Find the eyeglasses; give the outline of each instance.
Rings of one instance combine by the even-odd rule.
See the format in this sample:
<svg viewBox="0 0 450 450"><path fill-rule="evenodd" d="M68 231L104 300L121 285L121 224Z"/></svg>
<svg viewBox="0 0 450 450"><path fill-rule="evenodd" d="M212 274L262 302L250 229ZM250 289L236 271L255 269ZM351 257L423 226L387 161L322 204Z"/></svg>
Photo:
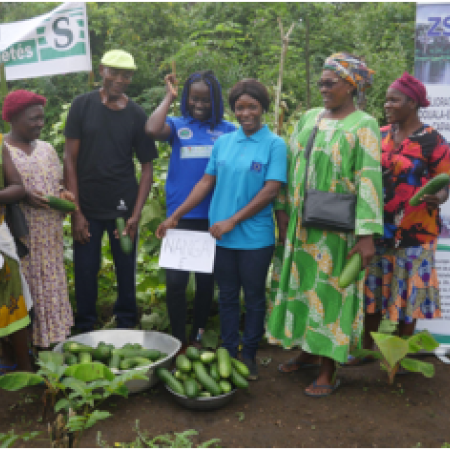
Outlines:
<svg viewBox="0 0 450 450"><path fill-rule="evenodd" d="M333 79L335 80L329 79L325 79L327 80L321 80L317 81L317 86L319 89L324 88L330 89L334 87L334 85L338 83L339 81L339 79Z"/></svg>

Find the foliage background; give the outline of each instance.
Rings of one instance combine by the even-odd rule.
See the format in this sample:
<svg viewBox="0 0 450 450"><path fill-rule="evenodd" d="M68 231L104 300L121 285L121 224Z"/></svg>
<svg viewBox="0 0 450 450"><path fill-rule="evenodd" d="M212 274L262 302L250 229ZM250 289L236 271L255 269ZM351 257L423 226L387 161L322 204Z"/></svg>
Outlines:
<svg viewBox="0 0 450 450"><path fill-rule="evenodd" d="M316 86L325 57L337 51L348 51L364 58L367 64L376 71L374 87L369 91L366 110L384 124L383 104L386 90L390 83L405 71L413 72L414 50L415 3L356 3L286 3L164 2L160 3L108 2L89 2L87 8L94 75L94 88L99 86L98 63L103 53L109 49L121 48L134 54L138 68L127 93L150 114L164 96L163 76L171 70L171 61L176 60L177 77L182 83L194 70L213 69L223 87L224 95L237 80L246 77L258 77L273 93L277 82L281 44L280 32L277 17L281 18L285 31L295 22L284 66L282 99L288 108L281 134L287 138L300 114L310 107L322 105L320 94ZM162 329L168 325L161 300L165 296L164 274L157 266L159 243L152 233L165 213L164 186L170 148L165 144L159 144L160 157L155 163L154 173L155 183L144 210L141 222L137 288L139 302L145 313L151 308L160 314L156 327ZM87 72L9 82L8 89L30 89L47 97L46 116L47 121L41 137L53 143L61 158L63 153L63 128L68 106L74 97L90 89ZM59 4L50 2L0 2L0 19L2 23L24 20L49 11ZM104 258L99 276L100 300L109 305L115 296L115 280L109 247L105 241L103 251ZM73 278L70 231L70 222L65 220L67 272L71 296L73 300ZM274 122L273 106L264 118L271 128ZM226 118L233 119L231 112L227 107ZM173 113L180 114L176 104Z"/></svg>

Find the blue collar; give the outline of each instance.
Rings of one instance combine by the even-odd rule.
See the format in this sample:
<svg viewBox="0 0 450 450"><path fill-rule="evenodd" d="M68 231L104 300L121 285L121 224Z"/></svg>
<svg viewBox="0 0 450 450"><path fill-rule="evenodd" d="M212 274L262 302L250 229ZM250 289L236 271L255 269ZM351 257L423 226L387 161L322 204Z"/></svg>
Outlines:
<svg viewBox="0 0 450 450"><path fill-rule="evenodd" d="M247 140L250 140L256 142L261 142L267 135L270 131L267 125L264 125L262 128L255 133L249 136L246 136L242 129L242 127L239 128L237 132L237 141L240 142Z"/></svg>
<svg viewBox="0 0 450 450"><path fill-rule="evenodd" d="M201 121L192 117L193 116L188 115L184 118L188 121L189 124L197 123L199 127L203 125L204 126L209 126L209 128L212 124L212 118L208 118L207 120Z"/></svg>

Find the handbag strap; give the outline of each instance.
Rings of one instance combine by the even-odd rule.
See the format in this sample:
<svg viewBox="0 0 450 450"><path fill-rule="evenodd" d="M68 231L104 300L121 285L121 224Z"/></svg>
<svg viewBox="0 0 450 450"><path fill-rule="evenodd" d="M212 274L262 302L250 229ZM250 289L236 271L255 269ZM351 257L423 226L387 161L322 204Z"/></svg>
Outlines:
<svg viewBox="0 0 450 450"><path fill-rule="evenodd" d="M320 113L317 117L315 125L309 137L306 147L304 151L304 155L306 160L305 174L304 178L305 194L306 192L308 180L308 172L310 156L315 139L320 121L325 113L325 109L324 111Z"/></svg>

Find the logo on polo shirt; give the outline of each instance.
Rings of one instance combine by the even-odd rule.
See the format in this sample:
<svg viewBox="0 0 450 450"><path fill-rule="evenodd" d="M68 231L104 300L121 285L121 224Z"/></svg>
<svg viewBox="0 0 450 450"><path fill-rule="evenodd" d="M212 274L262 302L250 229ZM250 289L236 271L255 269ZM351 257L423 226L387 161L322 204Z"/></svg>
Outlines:
<svg viewBox="0 0 450 450"><path fill-rule="evenodd" d="M262 167L262 163L255 161L253 161L250 168L251 171L254 171L258 173L261 172Z"/></svg>
<svg viewBox="0 0 450 450"><path fill-rule="evenodd" d="M193 134L192 130L188 128L182 128L178 130L178 135L180 139L188 139L192 138Z"/></svg>

